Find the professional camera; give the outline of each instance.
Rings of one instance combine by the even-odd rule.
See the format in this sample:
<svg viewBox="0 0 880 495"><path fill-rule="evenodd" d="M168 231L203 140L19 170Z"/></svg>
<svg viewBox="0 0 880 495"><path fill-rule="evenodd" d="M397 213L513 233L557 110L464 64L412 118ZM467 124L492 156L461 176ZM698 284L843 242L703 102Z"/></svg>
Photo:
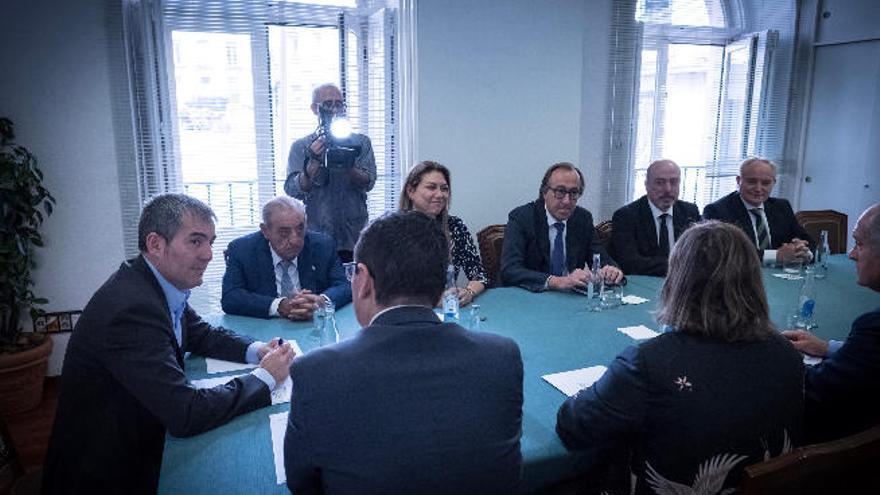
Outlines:
<svg viewBox="0 0 880 495"><path fill-rule="evenodd" d="M319 108L319 125L316 132L319 137L323 137L325 141L325 165L329 168L343 169L352 167L357 156L360 152L361 146L352 139L352 129L351 122L343 115L339 115L332 109Z"/></svg>

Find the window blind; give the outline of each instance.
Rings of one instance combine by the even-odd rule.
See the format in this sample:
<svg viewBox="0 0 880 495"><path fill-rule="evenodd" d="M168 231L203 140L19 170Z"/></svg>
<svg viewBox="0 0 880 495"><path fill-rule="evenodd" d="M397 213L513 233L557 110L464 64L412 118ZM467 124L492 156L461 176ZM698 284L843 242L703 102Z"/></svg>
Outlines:
<svg viewBox="0 0 880 495"><path fill-rule="evenodd" d="M127 48L138 159L136 186L124 190L137 190L141 205L162 192L183 192L207 202L217 215L214 256L201 287L193 291L193 304L205 311L218 310L221 282L225 268L223 251L232 239L258 229L263 203L283 192L289 149L295 140L314 131L319 121L310 108L313 87L331 82L342 88L354 130L369 135L373 143L379 179L367 198L371 218L394 206L400 185L400 167L397 160L395 41L397 8L388 2L375 0L275 1L243 0L132 0L125 2ZM136 251L136 218L127 222L126 245L132 254Z"/></svg>
<svg viewBox="0 0 880 495"><path fill-rule="evenodd" d="M632 201L645 193L646 168L654 159L667 158L676 161L682 169L681 199L696 203L700 208L735 189L739 164L748 156L763 156L775 161L784 169L789 163L783 155L795 26L794 2L777 2L769 6L765 2L710 0L639 0L615 3L612 46L616 70L612 72L613 120L609 136L608 169L617 172L612 177L626 176L627 201Z"/></svg>

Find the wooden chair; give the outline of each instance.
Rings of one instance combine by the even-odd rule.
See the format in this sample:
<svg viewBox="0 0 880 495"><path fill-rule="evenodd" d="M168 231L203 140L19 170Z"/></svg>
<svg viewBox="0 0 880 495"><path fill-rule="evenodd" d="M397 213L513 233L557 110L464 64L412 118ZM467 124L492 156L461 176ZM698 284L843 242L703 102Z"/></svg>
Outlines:
<svg viewBox="0 0 880 495"><path fill-rule="evenodd" d="M839 254L847 252L848 224L848 218L846 214L833 210L816 210L814 211L800 211L795 214L797 221L807 232L815 242L819 242L821 230L827 230L829 246L831 254Z"/></svg>
<svg viewBox="0 0 880 495"><path fill-rule="evenodd" d="M501 284L500 277L500 267L503 242L506 225L500 224L494 224L484 228L477 233L477 237L482 263L489 279L489 286L498 286Z"/></svg>
<svg viewBox="0 0 880 495"><path fill-rule="evenodd" d="M871 429L845 438L824 443L800 447L785 455L746 467L739 492L745 495L778 494L880 493L880 471L875 471L880 460L880 424Z"/></svg>
<svg viewBox="0 0 880 495"><path fill-rule="evenodd" d="M608 251L610 241L613 231L613 223L609 220L605 220L596 225L595 229L598 235L599 240L602 242L603 246Z"/></svg>

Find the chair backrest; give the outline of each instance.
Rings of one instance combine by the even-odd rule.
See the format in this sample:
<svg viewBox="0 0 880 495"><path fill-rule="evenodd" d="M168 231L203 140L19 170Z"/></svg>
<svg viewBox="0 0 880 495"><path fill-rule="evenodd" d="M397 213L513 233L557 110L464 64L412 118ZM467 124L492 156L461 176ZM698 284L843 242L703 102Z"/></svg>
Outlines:
<svg viewBox="0 0 880 495"><path fill-rule="evenodd" d="M828 238L831 254L839 254L847 252L848 224L848 218L846 214L833 210L817 210L813 211L800 211L795 214L797 221L812 238L817 243L820 238L820 233L823 229L828 231Z"/></svg>
<svg viewBox="0 0 880 495"><path fill-rule="evenodd" d="M880 493L880 472L875 470L880 458L880 424L871 429L845 438L824 443L800 447L785 455L752 465L745 468L739 493L746 495L789 493L806 494L849 493Z"/></svg>
<svg viewBox="0 0 880 495"><path fill-rule="evenodd" d="M607 252L609 247L610 241L613 231L613 223L609 220L605 220L596 225L595 228L599 238Z"/></svg>
<svg viewBox="0 0 880 495"><path fill-rule="evenodd" d="M503 242L506 225L500 224L494 224L484 228L477 233L477 237L482 263L489 278L489 286L500 286L500 267Z"/></svg>

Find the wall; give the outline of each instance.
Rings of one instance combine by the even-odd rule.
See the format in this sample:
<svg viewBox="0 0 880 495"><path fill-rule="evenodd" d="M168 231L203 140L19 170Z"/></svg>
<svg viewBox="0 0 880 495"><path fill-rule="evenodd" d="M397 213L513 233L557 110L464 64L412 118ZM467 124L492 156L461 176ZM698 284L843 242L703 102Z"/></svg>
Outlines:
<svg viewBox="0 0 880 495"><path fill-rule="evenodd" d="M57 201L55 212L43 225L45 248L37 250L38 267L34 273L36 294L50 300L45 309L51 311L81 309L93 293L122 260L123 256L115 129L111 96L118 73L110 73L116 60L108 50L108 16L115 15L105 2L71 2L64 0L30 1L16 0L4 3L0 24L0 66L4 69L0 82L0 113L14 121L17 140L34 154L45 175L45 184ZM67 333L55 344L50 373L57 374Z"/></svg>
<svg viewBox="0 0 880 495"><path fill-rule="evenodd" d="M452 170L453 193L452 212L465 220L474 234L485 225L506 222L507 214L513 207L535 199L543 171L556 161L571 161L581 165L585 158L592 159L595 154L581 154L582 138L596 140L604 125L604 105L582 120L585 34L607 23L607 18L592 15L592 9L605 2L585 2L574 0L547 2L535 0L523 1L489 0L483 1L454 0L446 2L420 2L418 8L418 83L419 159L433 159L447 165ZM600 78L604 88L603 67L591 67L590 81ZM605 49L600 43L594 50L604 53Z"/></svg>

